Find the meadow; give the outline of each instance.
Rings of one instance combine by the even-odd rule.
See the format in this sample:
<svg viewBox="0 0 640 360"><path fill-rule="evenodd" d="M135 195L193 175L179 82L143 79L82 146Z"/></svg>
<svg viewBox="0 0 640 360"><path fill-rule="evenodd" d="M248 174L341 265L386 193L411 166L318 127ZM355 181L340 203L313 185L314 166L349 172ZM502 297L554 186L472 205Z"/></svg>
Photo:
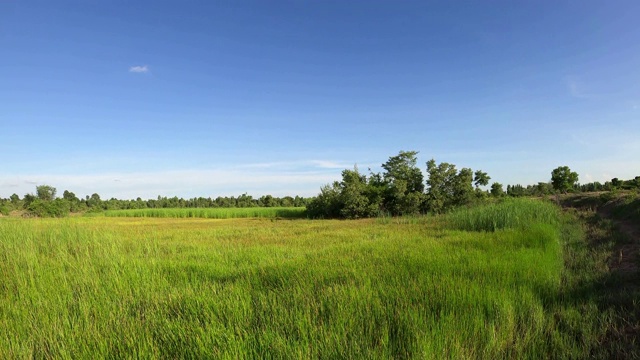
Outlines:
<svg viewBox="0 0 640 360"><path fill-rule="evenodd" d="M264 217L232 219L121 217L77 217L62 219L0 219L0 343L0 358L357 358L498 359L581 358L592 354L607 327L608 314L598 311L597 303L577 296L586 267L573 274L565 266L567 252L565 244L580 242L583 227L550 203L523 199L438 217L392 218L357 220L286 220ZM497 221L485 220L489 210Z"/></svg>
<svg viewBox="0 0 640 360"><path fill-rule="evenodd" d="M305 207L248 207L246 208L174 208L142 209L116 210L108 210L101 213L108 217L144 217L167 218L197 218L220 219L243 218L302 218L306 217Z"/></svg>

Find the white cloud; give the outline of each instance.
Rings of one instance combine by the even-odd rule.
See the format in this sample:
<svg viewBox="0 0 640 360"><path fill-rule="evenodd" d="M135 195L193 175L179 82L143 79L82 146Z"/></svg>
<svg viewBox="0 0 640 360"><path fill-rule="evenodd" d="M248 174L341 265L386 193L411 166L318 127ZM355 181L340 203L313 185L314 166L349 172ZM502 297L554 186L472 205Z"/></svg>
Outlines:
<svg viewBox="0 0 640 360"><path fill-rule="evenodd" d="M129 72L136 73L146 73L150 70L149 69L147 65L142 65L144 66L133 66L129 68Z"/></svg>
<svg viewBox="0 0 640 360"><path fill-rule="evenodd" d="M313 160L312 159L311 164L317 167L327 169L342 169L353 168L354 164L347 164L343 162L338 162L322 160Z"/></svg>
<svg viewBox="0 0 640 360"><path fill-rule="evenodd" d="M581 179L583 183L589 183L594 182L594 178L591 174L587 173L584 175L584 179Z"/></svg>
<svg viewBox="0 0 640 360"><path fill-rule="evenodd" d="M237 166L240 168L259 169L271 169L276 167L280 167L285 163L275 162L266 162L262 163L254 163L242 165Z"/></svg>
<svg viewBox="0 0 640 360"><path fill-rule="evenodd" d="M347 169L353 168L353 165L343 161L319 160L303 160L299 161L268 162L260 163L255 163L237 166L240 168L267 169Z"/></svg>

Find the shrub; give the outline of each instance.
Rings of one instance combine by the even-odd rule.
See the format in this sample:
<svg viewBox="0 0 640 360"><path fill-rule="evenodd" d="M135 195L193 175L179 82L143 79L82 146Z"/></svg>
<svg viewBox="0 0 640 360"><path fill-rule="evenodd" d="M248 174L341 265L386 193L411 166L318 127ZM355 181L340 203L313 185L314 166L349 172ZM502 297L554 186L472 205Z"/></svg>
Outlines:
<svg viewBox="0 0 640 360"><path fill-rule="evenodd" d="M70 211L70 205L68 201L63 199L58 199L51 201L45 201L40 199L36 199L29 204L27 208L27 212L30 216L43 217L64 217L68 215Z"/></svg>

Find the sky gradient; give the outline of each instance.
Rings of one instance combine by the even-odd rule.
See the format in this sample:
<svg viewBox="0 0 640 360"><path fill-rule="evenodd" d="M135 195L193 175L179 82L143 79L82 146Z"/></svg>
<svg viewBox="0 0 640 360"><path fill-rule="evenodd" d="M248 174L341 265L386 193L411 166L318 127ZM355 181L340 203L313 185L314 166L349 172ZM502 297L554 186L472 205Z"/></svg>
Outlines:
<svg viewBox="0 0 640 360"><path fill-rule="evenodd" d="M34 1L0 0L0 197L34 192L36 184L46 184L84 196L97 192L103 199L169 196L187 197L229 195L316 195L321 185L340 178L340 170L358 165L359 169L379 171L381 164L401 150L417 150L421 169L430 158L488 172L494 182L525 185L550 180L551 169L564 164L579 173L581 183L640 176L640 2L634 1L227 1Z"/></svg>

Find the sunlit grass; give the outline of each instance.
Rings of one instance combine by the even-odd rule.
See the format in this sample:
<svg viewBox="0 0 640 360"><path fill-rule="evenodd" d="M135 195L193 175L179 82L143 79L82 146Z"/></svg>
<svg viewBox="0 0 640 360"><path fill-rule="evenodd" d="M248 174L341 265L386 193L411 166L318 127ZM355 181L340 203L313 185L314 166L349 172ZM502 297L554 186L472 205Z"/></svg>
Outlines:
<svg viewBox="0 0 640 360"><path fill-rule="evenodd" d="M105 211L104 215L110 217L145 217L168 218L204 218L219 219L242 218L302 218L306 217L306 211L304 207L251 207L247 208L171 208L149 209L111 210Z"/></svg>
<svg viewBox="0 0 640 360"><path fill-rule="evenodd" d="M559 220L559 208L551 203L533 199L528 199L524 198L518 199L506 198L499 202L473 207L457 209L447 217L449 227L465 230L474 231L494 231L499 229L528 227L533 223L557 224Z"/></svg>
<svg viewBox="0 0 640 360"><path fill-rule="evenodd" d="M218 220L209 219L101 218L56 219L0 219L0 354L0 358L44 357L49 358L266 358L532 358L566 357L588 354L592 334L577 335L558 321L572 318L573 311L581 315L576 321L590 321L583 308L561 305L563 268L560 221L531 221L529 227L512 227L492 232L448 230L439 225L442 219L426 217L407 222L246 219Z"/></svg>

